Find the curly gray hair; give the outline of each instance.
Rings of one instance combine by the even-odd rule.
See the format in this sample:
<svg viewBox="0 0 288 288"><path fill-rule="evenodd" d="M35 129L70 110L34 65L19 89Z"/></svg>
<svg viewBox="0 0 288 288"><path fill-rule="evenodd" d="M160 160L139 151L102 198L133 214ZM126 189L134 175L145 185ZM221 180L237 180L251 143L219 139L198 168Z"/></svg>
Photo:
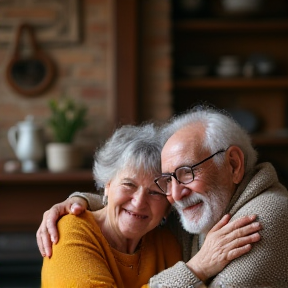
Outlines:
<svg viewBox="0 0 288 288"><path fill-rule="evenodd" d="M105 143L95 154L93 172L96 183L96 187L100 190L116 176L118 172L131 167L135 173L140 171L148 175L153 175L155 176L161 173L161 162L160 158L162 146L159 137L159 128L152 124L144 124L140 126L126 125L116 130L112 136Z"/></svg>

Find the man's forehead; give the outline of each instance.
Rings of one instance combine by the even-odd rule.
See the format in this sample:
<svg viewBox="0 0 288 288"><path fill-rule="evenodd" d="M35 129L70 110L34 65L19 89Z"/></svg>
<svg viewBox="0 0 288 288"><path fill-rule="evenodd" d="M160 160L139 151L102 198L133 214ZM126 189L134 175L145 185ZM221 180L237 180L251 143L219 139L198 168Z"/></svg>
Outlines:
<svg viewBox="0 0 288 288"><path fill-rule="evenodd" d="M187 149L187 151L191 151L200 152L199 149L204 146L203 145L204 131L203 126L200 126L195 124L183 128L174 133L167 141L164 146L162 150L163 154L172 152L172 153L182 149Z"/></svg>
<svg viewBox="0 0 288 288"><path fill-rule="evenodd" d="M203 142L201 138L201 133L196 133L198 137L194 137L194 135L188 134L183 131L178 131L179 133L173 135L173 138L171 137L164 147L161 156L162 170L172 171L178 167L188 165L192 165L198 161L201 157L203 153Z"/></svg>

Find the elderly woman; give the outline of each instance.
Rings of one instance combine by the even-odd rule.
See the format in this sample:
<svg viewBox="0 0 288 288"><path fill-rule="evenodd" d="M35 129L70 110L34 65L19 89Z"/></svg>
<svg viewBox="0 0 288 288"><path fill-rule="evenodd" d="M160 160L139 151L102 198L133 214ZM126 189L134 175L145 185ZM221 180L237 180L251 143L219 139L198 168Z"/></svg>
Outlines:
<svg viewBox="0 0 288 288"><path fill-rule="evenodd" d="M150 277L171 266L182 259L180 246L175 238L168 229L159 226L163 219L167 217L171 207L166 197L153 180L161 172L160 161L161 146L157 137L158 133L157 129L152 125L148 124L140 127L130 126L124 126L116 131L113 135L95 155L94 172L97 188L104 190L104 208L94 212L87 211L79 216L67 215L61 218L58 223L60 239L58 244L53 246L53 254L51 258L44 257L42 271L42 288L81 287L112 287L135 288L140 287L148 283ZM223 225L229 221L223 219L216 225L208 235L202 250L206 257L214 256L214 268L210 262L201 269L217 274L232 258L227 261L227 255L233 251L233 257L237 257L249 251L249 243L254 242L256 237L246 236L255 233L260 229L250 224L256 217L245 217L232 224ZM217 252L219 245L223 245L221 252ZM237 245L233 240L240 238Z"/></svg>

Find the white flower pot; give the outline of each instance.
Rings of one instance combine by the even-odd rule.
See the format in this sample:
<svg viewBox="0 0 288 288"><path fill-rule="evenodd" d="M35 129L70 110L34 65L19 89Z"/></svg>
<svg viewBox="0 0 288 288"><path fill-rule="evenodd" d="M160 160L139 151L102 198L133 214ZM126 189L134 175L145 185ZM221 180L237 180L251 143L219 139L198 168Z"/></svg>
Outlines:
<svg viewBox="0 0 288 288"><path fill-rule="evenodd" d="M76 146L72 144L58 143L49 143L46 147L46 156L48 169L52 172L62 172L74 170L81 167L82 163L82 159L81 150Z"/></svg>

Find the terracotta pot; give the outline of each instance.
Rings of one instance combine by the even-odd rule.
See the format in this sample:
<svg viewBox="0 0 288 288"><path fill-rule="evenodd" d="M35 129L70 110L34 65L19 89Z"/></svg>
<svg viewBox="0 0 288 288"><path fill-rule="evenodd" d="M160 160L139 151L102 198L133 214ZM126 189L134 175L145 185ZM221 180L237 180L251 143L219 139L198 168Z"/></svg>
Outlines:
<svg viewBox="0 0 288 288"><path fill-rule="evenodd" d="M47 163L48 169L52 172L62 172L74 170L81 167L82 163L82 156L80 148L77 146L72 144L58 143L49 143L46 147L46 153Z"/></svg>

